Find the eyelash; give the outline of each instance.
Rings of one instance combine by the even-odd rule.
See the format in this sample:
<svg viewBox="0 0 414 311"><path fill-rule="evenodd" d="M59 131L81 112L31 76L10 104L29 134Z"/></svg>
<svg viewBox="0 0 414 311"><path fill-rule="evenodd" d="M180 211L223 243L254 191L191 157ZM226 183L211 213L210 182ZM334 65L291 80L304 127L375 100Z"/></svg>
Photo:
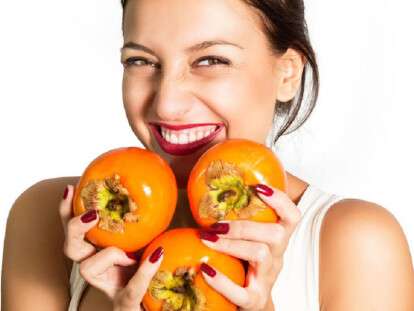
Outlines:
<svg viewBox="0 0 414 311"><path fill-rule="evenodd" d="M149 61L147 59L140 57L130 57L123 62L124 67L126 67L133 66L135 61L142 61L146 63L146 65L149 65L158 69L160 68L160 65ZM225 65L230 65L230 61L221 57L215 56L206 56L208 57L203 57L198 60L197 62L205 61L206 60L212 60L217 63L214 63L210 66ZM205 66L200 66L203 67L207 67ZM136 65L139 66L141 65Z"/></svg>

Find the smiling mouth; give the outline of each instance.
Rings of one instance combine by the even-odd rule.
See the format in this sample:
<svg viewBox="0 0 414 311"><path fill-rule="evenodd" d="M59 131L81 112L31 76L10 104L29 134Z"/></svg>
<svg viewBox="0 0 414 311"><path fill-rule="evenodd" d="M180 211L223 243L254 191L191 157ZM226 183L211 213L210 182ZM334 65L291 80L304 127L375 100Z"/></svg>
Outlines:
<svg viewBox="0 0 414 311"><path fill-rule="evenodd" d="M178 126L162 125L155 123L149 123L150 127L159 145L164 152L174 155L187 155L192 153L211 142L220 132L224 128L224 124L220 123L221 124L195 124Z"/></svg>

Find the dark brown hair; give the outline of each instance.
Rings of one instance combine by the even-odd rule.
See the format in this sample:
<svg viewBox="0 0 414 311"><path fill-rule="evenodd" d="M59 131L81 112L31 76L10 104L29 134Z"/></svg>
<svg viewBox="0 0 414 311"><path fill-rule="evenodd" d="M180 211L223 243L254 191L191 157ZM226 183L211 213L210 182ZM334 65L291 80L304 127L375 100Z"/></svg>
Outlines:
<svg viewBox="0 0 414 311"><path fill-rule="evenodd" d="M316 104L319 90L319 72L315 54L311 45L305 18L303 0L241 0L255 9L256 9L263 20L264 31L269 41L271 48L276 55L282 55L289 47L301 53L306 60L302 76L300 88L296 95L292 100L285 102L277 101L275 108L274 127L281 120L281 125L276 129L276 134L272 138L275 145L280 136L289 134L297 129L304 124L312 112ZM121 4L124 11L122 21L122 29L124 29L124 17L127 0L121 0ZM307 93L305 97L305 90Z"/></svg>

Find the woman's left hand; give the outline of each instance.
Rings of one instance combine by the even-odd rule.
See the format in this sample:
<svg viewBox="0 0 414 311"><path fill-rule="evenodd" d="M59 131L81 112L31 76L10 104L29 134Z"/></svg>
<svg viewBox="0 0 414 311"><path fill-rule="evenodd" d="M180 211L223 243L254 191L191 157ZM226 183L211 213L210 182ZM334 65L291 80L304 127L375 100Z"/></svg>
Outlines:
<svg viewBox="0 0 414 311"><path fill-rule="evenodd" d="M200 231L200 237L205 244L213 249L239 258L248 261L249 265L246 278L246 287L240 287L214 268L207 264L201 264L202 274L207 283L233 303L240 307L240 310L272 310L271 290L281 270L283 262L283 255L286 249L291 235L301 218L301 213L297 207L283 191L258 184L256 191L262 200L275 210L279 218L278 223L265 223L243 220L219 222L208 229Z"/></svg>

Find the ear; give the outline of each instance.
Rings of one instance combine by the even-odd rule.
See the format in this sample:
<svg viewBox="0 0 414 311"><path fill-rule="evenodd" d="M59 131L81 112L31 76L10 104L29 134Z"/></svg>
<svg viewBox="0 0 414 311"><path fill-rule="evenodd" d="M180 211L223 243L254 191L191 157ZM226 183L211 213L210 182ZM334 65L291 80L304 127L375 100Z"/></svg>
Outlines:
<svg viewBox="0 0 414 311"><path fill-rule="evenodd" d="M277 99L282 102L286 102L294 98L300 86L303 71L306 60L302 54L297 51L293 49L289 48L278 60L278 68L280 77L278 90Z"/></svg>

